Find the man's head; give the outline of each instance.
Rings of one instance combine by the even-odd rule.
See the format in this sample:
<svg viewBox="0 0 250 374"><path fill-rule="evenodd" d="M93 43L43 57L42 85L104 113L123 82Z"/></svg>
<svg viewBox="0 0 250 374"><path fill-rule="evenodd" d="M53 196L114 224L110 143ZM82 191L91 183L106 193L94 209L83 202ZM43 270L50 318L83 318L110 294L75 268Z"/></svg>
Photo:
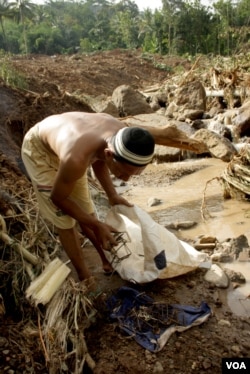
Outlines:
<svg viewBox="0 0 250 374"><path fill-rule="evenodd" d="M121 129L120 129L112 139L112 144L114 148L114 155L117 160L122 161L137 167L141 167L145 166L151 162L154 154L154 148L155 144L154 140L152 136L148 131L138 127L126 127Z"/></svg>
<svg viewBox="0 0 250 374"><path fill-rule="evenodd" d="M112 150L108 151L109 155L108 166L110 170L116 177L126 181L132 175L139 175L144 169L152 160L154 153L155 142L152 136L148 131L138 127L126 127L121 129L112 137L111 142Z"/></svg>

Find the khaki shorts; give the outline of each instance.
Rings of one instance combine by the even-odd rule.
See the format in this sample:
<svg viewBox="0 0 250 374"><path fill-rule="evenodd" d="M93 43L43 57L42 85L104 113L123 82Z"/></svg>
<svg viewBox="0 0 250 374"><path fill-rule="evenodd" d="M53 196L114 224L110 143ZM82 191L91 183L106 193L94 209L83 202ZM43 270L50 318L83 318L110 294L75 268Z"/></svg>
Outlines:
<svg viewBox="0 0 250 374"><path fill-rule="evenodd" d="M28 131L24 138L22 146L22 159L32 182L42 216L47 219L57 227L63 229L68 229L73 227L76 223L76 221L53 204L50 197L52 188L59 165L59 161L58 157L48 151L41 141L38 134L39 130L38 123ZM74 189L69 197L76 202L87 214L94 214L94 205L92 201L88 186L87 171L76 183Z"/></svg>

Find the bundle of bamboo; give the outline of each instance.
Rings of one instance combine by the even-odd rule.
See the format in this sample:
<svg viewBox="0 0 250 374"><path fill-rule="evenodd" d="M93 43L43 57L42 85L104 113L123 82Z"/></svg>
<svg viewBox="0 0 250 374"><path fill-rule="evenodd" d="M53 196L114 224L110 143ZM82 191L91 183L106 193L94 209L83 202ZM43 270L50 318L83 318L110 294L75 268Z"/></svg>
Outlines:
<svg viewBox="0 0 250 374"><path fill-rule="evenodd" d="M224 187L224 197L227 198L250 199L250 146L247 145L242 148L238 154L234 156L227 166L222 175L222 179Z"/></svg>
<svg viewBox="0 0 250 374"><path fill-rule="evenodd" d="M96 311L91 300L88 296L91 285L85 281L78 283L72 277L68 277L62 285L57 291L47 307L45 316L41 330L40 336L42 341L47 364L50 374L65 372L78 374L83 372L83 368L86 363L90 369L94 369L95 364L88 351L84 336L84 331L89 325L95 321Z"/></svg>

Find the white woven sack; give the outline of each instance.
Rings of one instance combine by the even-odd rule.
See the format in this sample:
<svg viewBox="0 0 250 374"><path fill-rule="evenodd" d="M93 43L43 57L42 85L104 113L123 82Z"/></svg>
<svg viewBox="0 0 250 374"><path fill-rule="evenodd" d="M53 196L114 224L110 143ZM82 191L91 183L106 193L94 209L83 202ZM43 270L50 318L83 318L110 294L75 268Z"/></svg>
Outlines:
<svg viewBox="0 0 250 374"><path fill-rule="evenodd" d="M175 277L186 273L200 267L210 267L210 263L206 254L199 252L186 242L179 240L176 236L161 225L154 221L150 215L137 206L129 207L122 205L116 205L109 210L105 222L112 226L120 232L124 232L123 238L129 240L124 244L120 244L115 247L112 252L105 251L105 255L122 279L137 283L145 283L150 282L158 278L162 279Z"/></svg>

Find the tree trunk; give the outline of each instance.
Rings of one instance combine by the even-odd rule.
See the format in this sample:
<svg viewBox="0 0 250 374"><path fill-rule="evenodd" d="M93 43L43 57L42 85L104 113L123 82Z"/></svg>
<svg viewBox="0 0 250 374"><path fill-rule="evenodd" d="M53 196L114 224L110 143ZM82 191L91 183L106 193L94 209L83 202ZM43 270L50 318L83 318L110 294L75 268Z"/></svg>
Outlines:
<svg viewBox="0 0 250 374"><path fill-rule="evenodd" d="M183 132L178 129L175 125L167 125L163 127L157 127L138 124L136 125L130 124L126 121L127 126L135 126L143 128L149 131L155 140L155 144L160 145L173 147L192 151L196 153L204 153L209 151L204 143L189 137Z"/></svg>

